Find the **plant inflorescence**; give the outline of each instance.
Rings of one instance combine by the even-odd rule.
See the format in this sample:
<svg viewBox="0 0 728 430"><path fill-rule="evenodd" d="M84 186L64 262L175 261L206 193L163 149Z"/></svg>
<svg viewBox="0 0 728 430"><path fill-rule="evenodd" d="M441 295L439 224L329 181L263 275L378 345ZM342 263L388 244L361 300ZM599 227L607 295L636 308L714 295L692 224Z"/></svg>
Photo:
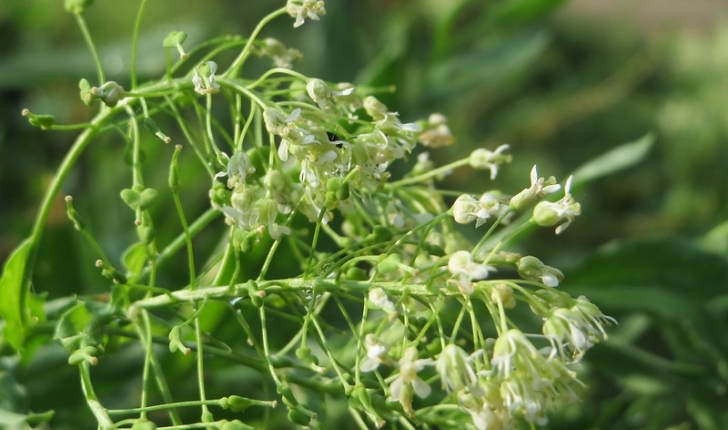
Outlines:
<svg viewBox="0 0 728 430"><path fill-rule="evenodd" d="M53 117L24 111L31 124L49 130L75 128L82 130L53 180L31 236L7 262L2 287L17 292L20 303L41 301L27 290L52 201L82 152L103 135L116 134L124 141L131 180L118 193L131 212L136 237L116 263L96 239L70 196L65 198L68 216L98 256L97 267L108 280L108 295L70 297L57 312L55 338L69 351L69 363L78 367L85 399L100 428L234 429L286 427L286 422L326 429L343 416L359 428L395 425L404 428L515 428L520 422L547 423L547 411L577 400L582 386L573 367L593 344L606 337L604 326L614 322L584 297L573 298L558 289L564 274L535 257L508 251L507 246L516 235L534 226L554 227L558 235L582 210L571 193L571 177L559 184L554 177L540 177L534 165L528 186L514 186L513 195L493 190L475 196L441 189L440 180L459 167L488 171L492 179L511 158L507 146L476 150L462 160L438 167L427 151L455 143L443 114L406 123L375 96L380 89L325 81L300 74L291 68L302 54L276 40L258 38L261 29L272 19L290 14L296 27L325 15L324 1L289 0L287 5L262 19L250 36L217 39L189 48L184 31L171 32L158 47L167 57L166 73L156 80L138 84L134 67L128 85L106 80L100 63L96 77L80 80L81 101L98 111L87 124L57 125ZM112 408L98 392L93 369L121 350L140 347L144 352L137 405ZM45 318L42 303L29 313L4 306L5 340L21 351L36 318ZM177 357L190 358L198 398L178 400L165 366ZM257 375L251 383L214 398L210 373L236 370ZM209 184L208 209L192 217L185 207L202 182ZM186 281L172 285L158 274L182 253ZM76 17L94 56L98 58L82 18L89 0L66 0L66 8ZM271 61L274 66L253 80L241 77L250 61ZM145 160L144 145L164 145L165 162ZM216 245L203 247L195 242L213 226L220 226ZM166 189L147 185L146 174L167 170ZM159 238L160 223L180 225L176 238ZM181 168L182 160L199 164L194 176Z"/></svg>

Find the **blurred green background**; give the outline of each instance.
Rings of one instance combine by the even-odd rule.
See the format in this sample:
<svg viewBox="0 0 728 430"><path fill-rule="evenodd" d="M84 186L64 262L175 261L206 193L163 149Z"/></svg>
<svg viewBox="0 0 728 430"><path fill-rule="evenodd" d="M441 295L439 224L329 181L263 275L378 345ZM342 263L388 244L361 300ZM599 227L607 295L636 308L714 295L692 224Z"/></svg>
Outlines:
<svg viewBox="0 0 728 430"><path fill-rule="evenodd" d="M305 53L297 69L310 76L369 85L396 85L397 92L380 98L407 123L435 111L446 115L459 144L430 154L440 165L463 156L476 148L510 144L514 160L492 184L486 174L460 170L448 178L446 188L477 192L495 188L514 193L527 186L530 167L537 163L541 175L563 178L590 159L652 132L656 142L643 162L577 189L574 196L582 203L583 215L559 238L550 230L536 232L518 246L567 273L562 287L575 295L585 294L621 323L610 330L610 342L596 347L586 358L582 371L589 388L582 404L556 414L549 428L610 429L728 429L728 335L728 262L728 4L718 0L671 1L531 0L364 0L327 2L327 16L293 30L292 20L279 19L263 32ZM29 233L35 211L50 177L75 136L75 132L44 132L30 126L20 113L23 108L55 115L58 123L84 122L91 114L78 98L77 81L95 76L93 65L74 20L58 1L3 1L0 15L0 262ZM172 29L188 32L188 48L212 36L249 33L260 18L283 2L212 0L196 2L150 1L142 26L139 68L142 80L162 75L165 66L161 39ZM20 364L8 358L0 369L0 408L17 411L62 409L51 428L87 428L89 418L71 369L64 370L62 353ZM125 169L118 162L122 147L112 142L100 142L85 154L63 191L87 198L76 205L86 215L104 247L117 256L127 244L129 215L115 194L124 186ZM47 231L35 280L53 297L98 292L98 277L83 242L76 237L60 205ZM85 14L111 81L128 82L130 39L137 3L98 1ZM190 204L201 210L207 202L206 183L199 186L199 200ZM108 377L111 392L120 377ZM127 363L125 372L139 372Z"/></svg>

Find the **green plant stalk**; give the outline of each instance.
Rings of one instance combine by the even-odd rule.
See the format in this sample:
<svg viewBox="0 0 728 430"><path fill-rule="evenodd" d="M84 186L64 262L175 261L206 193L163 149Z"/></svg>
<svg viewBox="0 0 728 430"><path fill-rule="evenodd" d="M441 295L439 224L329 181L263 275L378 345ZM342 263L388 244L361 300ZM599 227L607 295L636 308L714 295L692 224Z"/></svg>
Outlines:
<svg viewBox="0 0 728 430"><path fill-rule="evenodd" d="M406 294L421 296L458 296L463 295L455 289L447 290L433 290L426 284L410 284L404 285L400 282L384 281L365 281L339 280L336 284L317 279L290 278L271 281L264 281L259 284L259 289L264 290L268 293L291 290L312 290L333 291L350 290L360 292L367 292L371 289L379 287L392 294ZM144 308L153 308L165 306L176 303L193 302L213 298L239 297L248 295L247 284L237 284L233 286L206 286L193 290L187 290L174 291L167 295L162 295L139 300L132 304L133 307Z"/></svg>
<svg viewBox="0 0 728 430"><path fill-rule="evenodd" d="M103 109L91 122L92 126L84 131L78 136L62 161L49 187L44 196L36 217L30 237L31 246L28 257L27 263L24 269L24 285L29 285L37 258L39 247L46 224L55 200L64 182L73 166L85 149L96 135L99 125L119 109L118 107L113 109Z"/></svg>
<svg viewBox="0 0 728 430"><path fill-rule="evenodd" d="M261 305L259 308L259 312L261 328L261 334L263 350L263 357L266 362L268 367L269 373L274 382L277 387L282 385L282 383L276 372L271 359L273 356L269 348L268 336L267 323L267 319L265 311L265 305Z"/></svg>
<svg viewBox="0 0 728 430"><path fill-rule="evenodd" d="M173 403L173 397L169 388L169 385L164 375L164 371L158 357L154 354L151 355L151 363L154 371L155 379L158 388L163 401L167 404ZM175 408L169 408L168 414L173 424L178 425L182 424L182 420L178 412ZM156 341L153 336L150 336L151 341Z"/></svg>
<svg viewBox="0 0 728 430"><path fill-rule="evenodd" d="M331 352L330 348L326 347L324 349L336 374L337 374L340 382L344 388L344 392L350 392L351 387L338 363L336 359ZM326 337L316 317L313 317L311 320L316 330L323 345L328 346L326 342Z"/></svg>
<svg viewBox="0 0 728 430"><path fill-rule="evenodd" d="M142 310L141 314L143 323L140 325L138 320L134 321L134 325L138 333L139 339L144 345L145 353L142 376L142 386L140 404L142 409L147 406L149 389L150 385L149 382L151 357L153 357L151 335L151 328L148 313L146 310ZM141 411L141 419L146 419L147 416L146 411Z"/></svg>
<svg viewBox="0 0 728 430"><path fill-rule="evenodd" d="M388 187L395 188L422 182L429 179L434 178L449 171L469 164L469 157L467 157L448 164L428 171L420 175L406 178L390 183Z"/></svg>
<svg viewBox="0 0 728 430"><path fill-rule="evenodd" d="M101 429L109 429L113 427L113 422L109 416L106 409L99 401L94 391L90 375L90 363L83 361L79 366L83 392L88 405L98 422Z"/></svg>
<svg viewBox="0 0 728 430"><path fill-rule="evenodd" d="M251 52L251 48L254 41L264 26L277 17L286 13L287 9L283 7L271 13L262 19L254 29L241 52L228 69L221 75L225 76L237 73L239 69L243 64Z"/></svg>
<svg viewBox="0 0 728 430"><path fill-rule="evenodd" d="M74 14L78 25L81 31L85 41L93 58L95 65L97 69L97 74L99 82L99 85L105 83L105 75L103 69L102 64L83 16L79 12Z"/></svg>
<svg viewBox="0 0 728 430"><path fill-rule="evenodd" d="M137 86L137 60L138 42L141 24L143 13L147 3L147 0L142 0L138 11L134 26L132 38L132 46L130 70L130 74L131 90L135 90Z"/></svg>

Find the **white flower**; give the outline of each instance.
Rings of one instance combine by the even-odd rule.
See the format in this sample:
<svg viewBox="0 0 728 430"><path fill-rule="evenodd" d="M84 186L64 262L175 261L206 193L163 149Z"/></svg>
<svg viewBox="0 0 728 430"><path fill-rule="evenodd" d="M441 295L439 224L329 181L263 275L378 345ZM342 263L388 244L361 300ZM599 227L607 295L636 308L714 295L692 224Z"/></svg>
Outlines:
<svg viewBox="0 0 728 430"><path fill-rule="evenodd" d="M580 204L576 202L570 192L570 188L573 178L571 175L567 180L564 186L565 196L556 202L540 201L534 209L533 218L537 225L544 226L552 226L564 220L556 229L556 234L563 232L577 216L581 214Z"/></svg>
<svg viewBox="0 0 728 430"><path fill-rule="evenodd" d="M207 70L209 74L204 79L198 72L197 67L193 71L192 81L196 92L200 94L208 94L219 90L220 86L215 80L215 75L217 68L217 64L213 61L208 61L205 63L207 66ZM204 76L205 71L203 67L202 71Z"/></svg>
<svg viewBox="0 0 728 430"><path fill-rule="evenodd" d="M213 61L207 61L206 64L207 64L209 68L210 74L207 78L208 85L208 89L209 91L213 91L218 89L221 87L215 81L215 75L217 68L217 64Z"/></svg>
<svg viewBox="0 0 728 430"><path fill-rule="evenodd" d="M319 15L324 15L326 14L324 1L318 0L289 0L287 4L287 13L296 19L293 26L296 27L303 25L306 17L313 20L319 20Z"/></svg>
<svg viewBox="0 0 728 430"><path fill-rule="evenodd" d="M435 113L430 115L427 122L427 128L419 135L419 139L425 147L435 148L452 145L455 141L455 139L446 123L447 119L443 115Z"/></svg>
<svg viewBox="0 0 728 430"><path fill-rule="evenodd" d="M493 376L501 380L500 393L504 405L512 412L523 414L529 420L541 425L547 422L545 413L547 409L559 406L566 402L571 402L577 399L574 389L578 385L583 385L577 378L575 373L567 368L566 364L557 357L545 357L519 330L511 329L500 336L495 342L493 356L491 360L494 370Z"/></svg>
<svg viewBox="0 0 728 430"><path fill-rule="evenodd" d="M272 134L278 135L282 137L281 143L278 147L277 153L281 161L287 161L290 153L298 146L304 146L313 143L317 138L307 130L297 126L296 122L300 116L301 112L300 108L294 109L291 114L285 117L280 111L270 108L266 108L263 115L267 130Z"/></svg>
<svg viewBox="0 0 728 430"><path fill-rule="evenodd" d="M376 287L369 291L368 295L368 299L372 304L381 309L389 313L395 311L394 305L388 298L385 291L381 287Z"/></svg>
<svg viewBox="0 0 728 430"><path fill-rule="evenodd" d="M264 39L264 45L261 50L261 55L266 55L272 58L275 67L285 68L289 69L293 67L293 63L301 60L303 56L301 52L292 48L287 48L278 40L271 38Z"/></svg>
<svg viewBox="0 0 728 430"><path fill-rule="evenodd" d="M385 362L386 356L389 350L389 347L376 338L377 337L370 333L366 335L364 343L367 353L367 358L360 363L360 370L365 373L373 371L381 364Z"/></svg>
<svg viewBox="0 0 728 430"><path fill-rule="evenodd" d="M390 385L390 392L391 398L401 403L405 411L410 415L414 414L411 403L413 392L422 398L426 398L431 392L431 387L416 374L426 366L432 364L432 361L428 359L417 359L418 352L415 347L408 347L404 352L402 357L399 361L399 375L394 379Z"/></svg>
<svg viewBox="0 0 728 430"><path fill-rule="evenodd" d="M485 193L477 200L472 195L462 195L458 197L452 207L452 211L455 221L461 224L467 224L476 220L476 228L481 226L490 218L494 216L499 217L509 208L502 204L498 196L491 193Z"/></svg>
<svg viewBox="0 0 728 430"><path fill-rule="evenodd" d="M604 325L616 324L616 320L603 314L600 310L583 296L580 296L571 308L557 308L544 320L543 332L553 346L553 356L557 351L565 360L578 361L590 347L602 339L606 339L607 335L604 329Z"/></svg>
<svg viewBox="0 0 728 430"><path fill-rule="evenodd" d="M203 80L196 69L193 70L192 84L193 82L195 92L202 94L204 93Z"/></svg>
<svg viewBox="0 0 728 430"><path fill-rule="evenodd" d="M556 179L552 176L548 180L538 177L537 166L534 165L530 173L531 186L523 190L511 199L509 205L515 209L520 209L534 202L538 198L542 198L549 194L553 193L560 190L561 186L556 183Z"/></svg>
<svg viewBox="0 0 728 430"><path fill-rule="evenodd" d="M509 148L509 145L503 144L498 147L493 151L481 148L477 149L471 153L469 160L470 165L474 168L479 169L489 169L491 173L490 178L492 180L496 178L498 171L500 165L506 163L510 162L512 157L509 155L504 155L503 152Z"/></svg>
<svg viewBox="0 0 728 430"><path fill-rule="evenodd" d="M448 344L443 350L437 360L435 365L436 369L440 376L443 386L448 392L459 391L465 388L477 386L477 377L472 367L471 362L474 356L482 352L482 350L472 356L468 356L463 349L453 344Z"/></svg>
<svg viewBox="0 0 728 430"><path fill-rule="evenodd" d="M478 280L487 278L488 272L496 270L493 267L486 265L475 263L471 253L467 251L461 250L452 254L448 262L448 268L451 273L458 277L458 287L463 294L469 295L473 293L472 280Z"/></svg>
<svg viewBox="0 0 728 430"><path fill-rule="evenodd" d="M538 258L531 256L525 256L520 258L517 264L517 269L520 276L525 279L541 281L545 285L549 287L556 287L564 277L563 273L557 269L546 265Z"/></svg>
<svg viewBox="0 0 728 430"><path fill-rule="evenodd" d="M239 184L243 184L246 182L247 176L255 172L255 170L247 154L243 151L238 151L228 161L226 170L215 175L215 177L222 177L227 176L228 178L227 184L228 188L233 189Z"/></svg>

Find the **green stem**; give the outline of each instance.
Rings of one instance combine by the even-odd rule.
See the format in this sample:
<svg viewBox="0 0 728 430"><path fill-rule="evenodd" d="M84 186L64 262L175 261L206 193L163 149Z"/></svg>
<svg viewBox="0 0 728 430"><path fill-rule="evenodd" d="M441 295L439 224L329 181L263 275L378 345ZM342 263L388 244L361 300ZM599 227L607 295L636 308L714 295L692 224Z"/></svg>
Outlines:
<svg viewBox="0 0 728 430"><path fill-rule="evenodd" d="M107 429L113 427L113 422L109 416L107 410L99 401L94 391L90 375L90 364L87 362L82 362L79 366L83 392L87 403L99 424L99 429Z"/></svg>
<svg viewBox="0 0 728 430"><path fill-rule="evenodd" d="M461 296L460 292L454 289L445 291L432 289L428 284L404 284L398 281L357 281L340 279L335 283L317 279L290 278L271 281L263 281L258 283L259 289L274 292L289 290L316 290L337 292L346 291L353 291L361 293L366 293L371 289L379 287L389 293L396 295L406 294L420 296L437 296L441 295L454 296ZM192 302L215 298L223 298L248 296L248 288L247 284L237 284L232 287L228 286L207 286L199 287L195 290L186 289L172 292L168 294L138 300L132 306L139 308L153 308L167 306L175 303Z"/></svg>
<svg viewBox="0 0 728 430"><path fill-rule="evenodd" d="M97 69L97 74L99 82L99 85L105 83L105 76L100 58L96 49L89 31L85 21L83 17L80 13L76 13L75 16L80 29L91 53L94 60L95 65Z"/></svg>
<svg viewBox="0 0 728 430"><path fill-rule="evenodd" d="M469 158L465 158L426 172L420 175L406 178L390 183L390 187L399 187L419 183L446 173L451 170L469 164Z"/></svg>
<svg viewBox="0 0 728 430"><path fill-rule="evenodd" d="M158 265L161 265L169 259L186 244L186 236L184 232L179 235L157 255L155 260ZM194 236L207 226L211 221L218 217L221 213L217 210L213 208L210 208L196 219L190 226L188 230L191 236ZM151 268L147 266L139 275L138 282L142 282L145 277L149 275Z"/></svg>
<svg viewBox="0 0 728 430"><path fill-rule="evenodd" d="M141 23L143 12L147 3L147 0L142 0L139 9L135 23L133 33L132 45L130 78L131 82L131 88L132 90L136 89L137 85L137 61L138 41Z"/></svg>
<svg viewBox="0 0 728 430"><path fill-rule="evenodd" d="M287 11L285 7L283 7L271 13L262 19L253 31L250 36L241 52L228 69L221 76L226 76L237 73L237 72L247 58L251 53L251 48L253 43L257 36L265 25L276 17L286 13Z"/></svg>

